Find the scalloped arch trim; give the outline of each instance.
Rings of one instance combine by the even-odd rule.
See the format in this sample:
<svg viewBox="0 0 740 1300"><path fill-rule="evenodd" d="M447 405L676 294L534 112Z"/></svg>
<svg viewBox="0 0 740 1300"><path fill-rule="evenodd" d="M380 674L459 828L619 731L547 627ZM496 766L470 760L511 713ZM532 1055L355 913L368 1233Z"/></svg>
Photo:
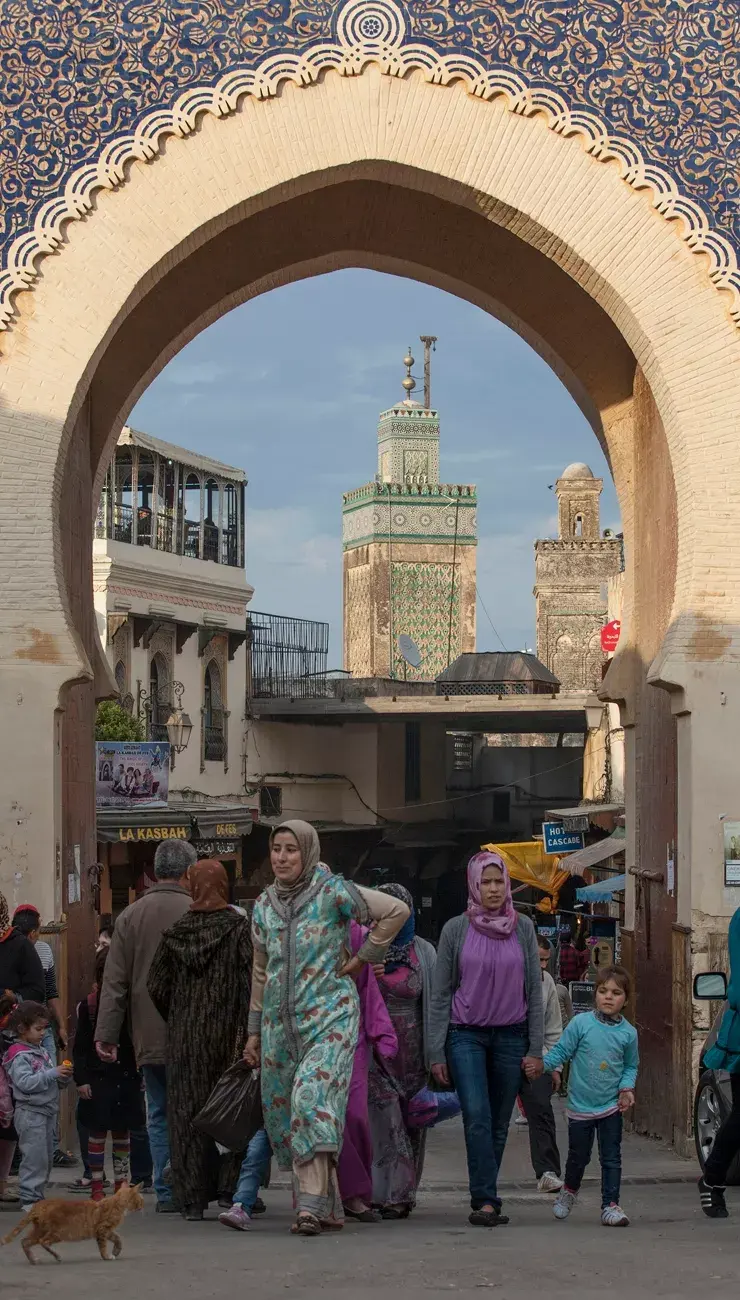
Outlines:
<svg viewBox="0 0 740 1300"><path fill-rule="evenodd" d="M338 15L336 42L319 45L302 54L281 53L269 56L256 69L232 69L215 86L191 88L182 94L171 108L147 112L134 131L108 144L96 162L83 166L73 173L60 194L42 207L32 229L17 237L9 248L6 265L0 274L0 330L8 330L15 316L14 296L39 278L38 261L64 244L65 223L79 219L91 210L96 190L117 188L124 182L126 165L135 160L147 162L156 159L167 136L185 137L193 131L203 113L222 118L236 111L243 96L274 97L283 81L306 87L331 69L343 76L360 76L369 64L376 64L384 75L401 77L412 71L420 72L429 83L445 86L460 80L469 94L487 101L502 95L509 111L526 116L542 113L550 130L567 137L578 136L584 151L599 161L616 161L623 180L637 190L648 190L652 204L667 220L680 223L680 235L692 252L708 256L710 277L716 287L731 293L730 314L740 327L740 272L735 251L727 239L714 229L700 206L681 193L668 170L647 162L631 140L610 134L604 122L591 111L571 110L558 92L530 87L520 74L505 70L487 70L482 63L468 56L442 56L425 43L406 43L406 19L393 0L349 0Z"/></svg>

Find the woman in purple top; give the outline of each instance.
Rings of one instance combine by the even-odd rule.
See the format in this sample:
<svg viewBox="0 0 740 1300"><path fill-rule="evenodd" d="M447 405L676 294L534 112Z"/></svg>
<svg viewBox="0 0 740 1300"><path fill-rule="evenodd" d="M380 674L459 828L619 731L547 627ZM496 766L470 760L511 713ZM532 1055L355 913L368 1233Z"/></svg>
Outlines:
<svg viewBox="0 0 740 1300"><path fill-rule="evenodd" d="M543 1046L543 1012L542 987L535 929L528 917L518 914L514 908L508 872L499 854L481 851L468 864L468 907L466 913L449 921L442 929L435 968L431 1013L431 1070L438 1083L449 1088L452 1076L461 1103L465 1133L471 1201L470 1223L488 1227L509 1222L502 1213L496 1182L525 1061L541 1061Z"/></svg>

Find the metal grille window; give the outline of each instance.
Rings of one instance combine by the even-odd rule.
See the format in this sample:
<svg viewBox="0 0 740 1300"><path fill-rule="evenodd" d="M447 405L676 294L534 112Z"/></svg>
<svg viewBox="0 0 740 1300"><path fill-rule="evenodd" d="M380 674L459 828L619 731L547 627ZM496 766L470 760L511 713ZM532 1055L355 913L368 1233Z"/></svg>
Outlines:
<svg viewBox="0 0 740 1300"><path fill-rule="evenodd" d="M405 727L405 800L406 804L418 802L421 798L421 730L419 722L406 722Z"/></svg>
<svg viewBox="0 0 740 1300"><path fill-rule="evenodd" d="M259 796L260 800L260 816L267 818L274 818L282 815L282 787L275 785L265 785L260 788Z"/></svg>
<svg viewBox="0 0 740 1300"><path fill-rule="evenodd" d="M221 674L216 662L212 659L206 669L204 687L204 707L203 714L204 736L204 756L206 761L223 761L225 757L225 743L224 712L222 706L222 697Z"/></svg>
<svg viewBox="0 0 740 1300"><path fill-rule="evenodd" d="M247 625L249 637L251 672L251 694L253 698L314 698L329 695L329 686L327 682L329 627L327 623L249 611Z"/></svg>
<svg viewBox="0 0 740 1300"><path fill-rule="evenodd" d="M453 733L452 760L453 771L464 772L472 771L473 764L473 735L469 733Z"/></svg>
<svg viewBox="0 0 740 1300"><path fill-rule="evenodd" d="M532 693L542 689L539 685L535 686L531 682L519 681L499 682L477 681L453 681L444 679L436 681L436 694L446 696L485 695L489 696L506 695L520 695ZM547 686L548 693L552 691L553 687Z"/></svg>

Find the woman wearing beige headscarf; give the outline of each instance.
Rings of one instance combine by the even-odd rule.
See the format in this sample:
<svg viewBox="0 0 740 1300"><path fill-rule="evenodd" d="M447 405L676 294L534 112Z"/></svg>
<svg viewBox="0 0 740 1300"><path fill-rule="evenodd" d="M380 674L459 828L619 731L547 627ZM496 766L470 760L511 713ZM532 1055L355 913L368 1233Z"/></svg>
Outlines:
<svg viewBox="0 0 740 1300"><path fill-rule="evenodd" d="M293 1169L298 1215L293 1231L312 1236L326 1229L342 1227L343 1215L336 1175L359 1025L359 999L352 976L366 963L383 962L387 948L410 913L402 900L347 882L320 862L319 836L310 824L298 820L285 822L273 831L269 845L275 881L255 903L252 930L254 961L246 1059L255 1066L261 1064L265 1126L280 1167ZM354 959L349 953L349 927L352 920L376 925Z"/></svg>

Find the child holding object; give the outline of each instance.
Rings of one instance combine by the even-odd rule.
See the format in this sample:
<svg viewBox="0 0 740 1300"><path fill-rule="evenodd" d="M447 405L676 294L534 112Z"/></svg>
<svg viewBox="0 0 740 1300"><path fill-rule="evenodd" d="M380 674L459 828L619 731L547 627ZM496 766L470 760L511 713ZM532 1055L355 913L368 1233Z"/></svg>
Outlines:
<svg viewBox="0 0 740 1300"><path fill-rule="evenodd" d="M542 1065L547 1072L560 1070L567 1061L571 1062L568 1099L569 1145L564 1184L554 1204L554 1217L565 1220L574 1207L585 1171L590 1161L595 1137L597 1138L602 1175L602 1202L601 1221L604 1226L623 1227L630 1221L619 1205L623 1114L633 1105L638 1066L638 1043L636 1030L621 1014L630 994L630 977L622 967L611 967L599 972L594 1011L577 1015L570 1021L558 1043L545 1056ZM531 1067L525 1068L529 1078Z"/></svg>
<svg viewBox="0 0 740 1300"><path fill-rule="evenodd" d="M4 1054L2 1063L11 1085L14 1103L14 1123L18 1136L21 1153L19 1187L22 1211L26 1212L36 1202L44 1199L45 1188L51 1172L59 1104L59 1088L67 1085L73 1072L70 1065L55 1066L42 1044L49 1024L48 1012L42 1004L26 1001L20 1003L10 1015L8 1026L14 1037L12 1044Z"/></svg>

